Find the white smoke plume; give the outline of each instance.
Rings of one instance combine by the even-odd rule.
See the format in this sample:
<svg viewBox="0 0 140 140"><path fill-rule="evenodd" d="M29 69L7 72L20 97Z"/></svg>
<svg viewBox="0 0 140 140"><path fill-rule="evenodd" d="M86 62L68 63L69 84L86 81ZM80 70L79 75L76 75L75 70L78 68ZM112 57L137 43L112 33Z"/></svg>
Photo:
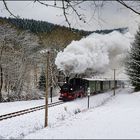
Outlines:
<svg viewBox="0 0 140 140"><path fill-rule="evenodd" d="M132 37L129 32L122 34L116 31L114 31L108 34L100 34L94 33L85 38L84 38L79 41L73 41L65 48L63 52L59 52L56 58L55 63L57 66L57 68L67 73L72 74L70 73L79 74L84 73L89 70L93 72L103 73L110 69L114 68L119 66L125 55L128 51L130 47L130 44L132 40Z"/></svg>

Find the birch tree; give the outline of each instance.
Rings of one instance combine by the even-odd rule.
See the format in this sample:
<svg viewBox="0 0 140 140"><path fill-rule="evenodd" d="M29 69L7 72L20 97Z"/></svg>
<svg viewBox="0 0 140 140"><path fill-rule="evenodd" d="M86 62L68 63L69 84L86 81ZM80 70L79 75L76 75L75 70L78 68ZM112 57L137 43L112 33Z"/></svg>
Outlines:
<svg viewBox="0 0 140 140"><path fill-rule="evenodd" d="M36 64L36 60L34 57L39 48L38 37L31 33L27 31L21 31L14 28L7 24L4 24L0 26L0 101L2 101L2 89L9 93L9 92L13 92L17 99L17 100L20 99L20 95L23 90L23 88L28 84L25 84L30 77L29 76L31 66L35 66L33 65Z"/></svg>

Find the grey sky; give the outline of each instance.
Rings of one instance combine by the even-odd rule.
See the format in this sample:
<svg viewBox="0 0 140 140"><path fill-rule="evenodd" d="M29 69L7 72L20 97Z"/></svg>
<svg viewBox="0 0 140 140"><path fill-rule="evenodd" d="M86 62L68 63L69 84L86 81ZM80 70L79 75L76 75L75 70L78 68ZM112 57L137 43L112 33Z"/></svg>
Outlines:
<svg viewBox="0 0 140 140"><path fill-rule="evenodd" d="M93 30L108 29L122 27L126 27L128 26L131 33L135 33L137 26L140 22L140 16L138 16L127 9L126 9L119 4L119 3L112 1L105 2L105 6L104 7L100 9L96 9L95 15L94 13L93 15L95 8L91 3L91 1L87 2L85 2L81 5L81 9L78 9L79 12L84 14L85 20L86 18L87 23L84 23L78 20L78 19L73 13L69 18L73 27L81 29L89 30ZM64 18L62 10L56 8L48 7L35 3L32 2L34 1L7 1L10 10L16 15L18 14L21 18L26 18L46 21L62 25L67 25ZM4 16L8 17L9 13L6 11L2 2L0 2L0 16ZM53 1L49 2L52 3L52 2ZM71 11L68 12L71 13Z"/></svg>

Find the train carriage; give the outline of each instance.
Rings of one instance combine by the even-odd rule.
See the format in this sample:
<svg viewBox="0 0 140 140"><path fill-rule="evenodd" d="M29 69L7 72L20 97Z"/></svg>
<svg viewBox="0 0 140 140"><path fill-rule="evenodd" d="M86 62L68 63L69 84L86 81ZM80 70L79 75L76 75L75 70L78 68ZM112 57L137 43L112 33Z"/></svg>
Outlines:
<svg viewBox="0 0 140 140"><path fill-rule="evenodd" d="M59 100L67 101L77 99L75 98L79 98L87 95L87 90L89 86L91 94L92 95L104 92L110 90L112 90L114 87L114 80L104 79L95 79L83 78L85 79L77 78L73 78L69 80L68 79L67 77L66 83L63 85L61 87ZM121 82L116 80L115 83L115 87L119 87L119 85Z"/></svg>

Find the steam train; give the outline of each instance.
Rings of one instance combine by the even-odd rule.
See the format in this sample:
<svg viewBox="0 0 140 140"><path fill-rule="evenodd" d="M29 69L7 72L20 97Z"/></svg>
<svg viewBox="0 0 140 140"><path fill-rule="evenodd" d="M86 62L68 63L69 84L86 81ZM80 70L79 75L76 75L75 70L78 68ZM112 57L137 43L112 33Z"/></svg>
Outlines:
<svg viewBox="0 0 140 140"><path fill-rule="evenodd" d="M59 100L66 101L74 100L74 99L83 97L87 96L87 92L89 87L90 89L90 94L92 95L97 94L110 90L114 88L114 80L97 79L85 79L77 78L73 78L69 80L68 81L68 77L66 81L60 88L60 93ZM120 87L122 85L122 81L116 80L115 83L115 88Z"/></svg>
<svg viewBox="0 0 140 140"><path fill-rule="evenodd" d="M74 79L66 80L66 83L61 86L60 89L60 95L59 100L67 101L71 100L85 96L86 91L88 86L88 84L87 80L86 80L79 78L72 78Z"/></svg>

